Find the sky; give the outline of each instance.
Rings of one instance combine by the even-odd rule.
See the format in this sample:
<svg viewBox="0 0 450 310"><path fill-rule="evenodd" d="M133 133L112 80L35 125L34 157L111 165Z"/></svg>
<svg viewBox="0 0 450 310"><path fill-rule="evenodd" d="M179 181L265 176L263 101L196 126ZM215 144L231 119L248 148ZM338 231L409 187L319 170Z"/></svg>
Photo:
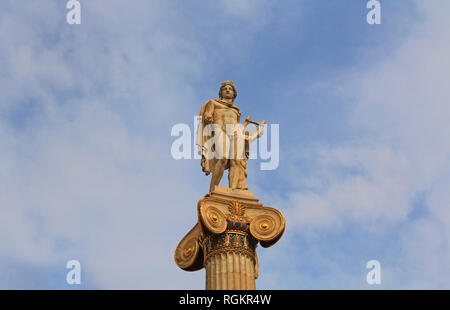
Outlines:
<svg viewBox="0 0 450 310"><path fill-rule="evenodd" d="M81 25L69 25L66 21L66 0L29 1L2 0L0 20L0 289L204 289L205 271L185 272L177 267L172 256L178 243L197 221L196 204L209 190L209 178L202 173L199 160L174 160L171 155L171 127L182 122L193 128L193 120L206 100L217 98L221 81L234 80L238 93L235 103L240 107L243 116L279 125L279 164L276 170L259 170L261 159L249 161L248 187L264 205L279 209L286 217L286 230L281 240L269 249L257 248L261 275L256 281L256 289L450 289L450 114L448 76L450 69L450 2L443 0L381 1L381 25L368 25L366 0L284 0L151 1L81 0ZM68 285L66 262L76 258L82 268L81 285ZM366 262L377 259L381 266L381 285L368 285Z"/></svg>

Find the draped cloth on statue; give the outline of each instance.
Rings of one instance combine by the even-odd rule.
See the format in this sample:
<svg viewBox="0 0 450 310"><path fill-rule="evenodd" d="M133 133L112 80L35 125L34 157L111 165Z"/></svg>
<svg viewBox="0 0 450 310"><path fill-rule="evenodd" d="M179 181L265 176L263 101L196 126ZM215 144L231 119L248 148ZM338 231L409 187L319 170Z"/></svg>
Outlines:
<svg viewBox="0 0 450 310"><path fill-rule="evenodd" d="M198 154L201 155L201 164L203 172L208 176L212 171L217 158L206 157L207 151L215 152L215 146L211 145L211 150L207 149L208 145L207 142L214 137L214 130L208 130L207 125L216 123L214 119L214 112L215 104L220 104L226 106L227 108L234 109L238 114L238 118L237 122L239 123L241 114L239 108L233 103L229 104L224 102L219 99L207 101L202 107L199 113L198 118L198 126L196 136L196 144L198 147ZM246 161L241 163L244 169L246 168L246 163L249 153L249 146L247 134L243 134L247 137L244 138L245 142L245 158L241 161ZM229 169L231 163L227 163L226 169ZM221 128L225 134L227 128Z"/></svg>

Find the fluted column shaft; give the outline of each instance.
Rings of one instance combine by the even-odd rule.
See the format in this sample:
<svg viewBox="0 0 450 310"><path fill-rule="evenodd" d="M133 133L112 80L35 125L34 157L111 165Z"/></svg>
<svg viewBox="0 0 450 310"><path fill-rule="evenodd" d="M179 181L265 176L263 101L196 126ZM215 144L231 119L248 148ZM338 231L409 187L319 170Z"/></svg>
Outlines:
<svg viewBox="0 0 450 310"><path fill-rule="evenodd" d="M205 254L204 266L206 270L206 290L255 290L255 280L257 276L256 265L255 249L257 242L252 237L245 233L237 232L226 232L218 235L211 235L206 238L203 244L203 250Z"/></svg>

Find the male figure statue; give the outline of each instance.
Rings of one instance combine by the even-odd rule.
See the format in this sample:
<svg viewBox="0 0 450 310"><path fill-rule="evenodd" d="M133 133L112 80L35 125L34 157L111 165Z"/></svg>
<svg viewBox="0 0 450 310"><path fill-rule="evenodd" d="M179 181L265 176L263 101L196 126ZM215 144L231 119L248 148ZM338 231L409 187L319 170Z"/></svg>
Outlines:
<svg viewBox="0 0 450 310"><path fill-rule="evenodd" d="M249 143L259 137L263 134L263 126L260 126L255 132L251 133L245 132L243 127L239 124L241 115L240 110L234 103L237 93L236 87L232 81L226 81L221 84L219 92L219 99L215 99L209 100L203 105L199 114L199 127L197 131L197 138L196 142L199 147L199 152L202 156L201 163L203 171L207 176L212 172L210 187L210 191L213 191L215 186L219 184L225 170L229 169L228 179L230 188L247 190L247 162L249 155Z"/></svg>

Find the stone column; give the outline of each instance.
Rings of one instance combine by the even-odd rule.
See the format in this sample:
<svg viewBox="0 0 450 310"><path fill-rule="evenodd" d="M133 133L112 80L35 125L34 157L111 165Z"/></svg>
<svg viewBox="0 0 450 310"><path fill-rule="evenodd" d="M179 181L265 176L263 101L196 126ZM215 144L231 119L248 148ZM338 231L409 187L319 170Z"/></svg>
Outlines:
<svg viewBox="0 0 450 310"><path fill-rule="evenodd" d="M206 290L255 290L255 281L258 277L258 261L255 249L259 243L263 247L269 247L279 240L284 231L285 221L281 213L275 209L262 206L251 192L220 187L216 186L215 190L198 202L198 222L194 227L180 242L175 252L175 261L180 268L187 271L193 271L206 268Z"/></svg>
<svg viewBox="0 0 450 310"><path fill-rule="evenodd" d="M206 290L236 290L245 289L250 290L255 289L255 281L257 274L256 270L257 266L255 254L256 240L244 232L233 232L229 231L225 233L217 235L211 235L204 241L202 249L205 254L204 264L206 271Z"/></svg>

